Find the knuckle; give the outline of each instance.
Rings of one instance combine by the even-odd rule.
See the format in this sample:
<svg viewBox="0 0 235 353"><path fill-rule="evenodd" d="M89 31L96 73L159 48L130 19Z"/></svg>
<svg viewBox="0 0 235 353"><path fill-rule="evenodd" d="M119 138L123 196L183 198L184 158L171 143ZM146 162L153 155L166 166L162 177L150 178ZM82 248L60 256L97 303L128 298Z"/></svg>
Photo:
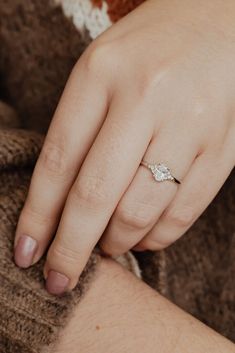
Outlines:
<svg viewBox="0 0 235 353"><path fill-rule="evenodd" d="M86 54L85 63L85 68L87 72L89 72L94 73L94 72L98 73L100 70L105 69L105 67L108 63L112 62L110 55L112 55L111 45L109 44L104 43L100 44L94 42L88 49Z"/></svg>
<svg viewBox="0 0 235 353"><path fill-rule="evenodd" d="M91 44L87 50L85 61L85 69L87 73L91 72L91 74L95 74L93 73L99 74L99 72L104 73L102 72L107 71L107 67L114 66L115 64L115 60L116 56L114 53L116 52L116 48L114 44L109 42L110 43L100 43L99 41L95 41L95 42Z"/></svg>
<svg viewBox="0 0 235 353"><path fill-rule="evenodd" d="M62 264L65 266L68 265L72 266L77 265L79 257L80 257L77 251L72 248L67 247L63 244L56 244L49 249L47 257L47 260L50 262Z"/></svg>
<svg viewBox="0 0 235 353"><path fill-rule="evenodd" d="M156 93L159 88L169 85L170 78L171 66L170 64L167 60L166 62L158 63L157 66L150 70L148 70L142 74L141 75L139 80L138 81L137 89L138 89L139 96L143 98L148 97L153 95L156 96Z"/></svg>
<svg viewBox="0 0 235 353"><path fill-rule="evenodd" d="M29 223L31 224L33 223L38 225L39 226L48 226L53 223L55 222L56 218L54 214L45 213L45 211L44 210L34 206L32 203L27 203L23 209L20 216L20 223L24 225Z"/></svg>
<svg viewBox="0 0 235 353"><path fill-rule="evenodd" d="M151 223L152 225L153 220L150 214L151 213L146 212L146 210L142 208L136 209L131 210L123 207L118 207L116 213L117 211L117 217L119 221L120 222L126 226L131 228L140 229L144 229L148 228Z"/></svg>
<svg viewBox="0 0 235 353"><path fill-rule="evenodd" d="M186 228L190 226L194 221L196 217L195 216L194 212L191 207L181 207L183 208L175 209L171 209L166 213L165 218L166 221L177 226L178 227L182 228Z"/></svg>
<svg viewBox="0 0 235 353"><path fill-rule="evenodd" d="M46 142L43 147L40 155L40 159L39 160L45 170L50 174L51 174L56 177L65 176L67 171L66 164L65 152L63 148L57 144L53 142Z"/></svg>
<svg viewBox="0 0 235 353"><path fill-rule="evenodd" d="M105 189L105 183L103 179L96 176L91 176L83 175L85 176L80 176L77 181L74 185L72 189L72 195L78 200L84 202L94 208L99 207L106 204L107 203L107 199Z"/></svg>

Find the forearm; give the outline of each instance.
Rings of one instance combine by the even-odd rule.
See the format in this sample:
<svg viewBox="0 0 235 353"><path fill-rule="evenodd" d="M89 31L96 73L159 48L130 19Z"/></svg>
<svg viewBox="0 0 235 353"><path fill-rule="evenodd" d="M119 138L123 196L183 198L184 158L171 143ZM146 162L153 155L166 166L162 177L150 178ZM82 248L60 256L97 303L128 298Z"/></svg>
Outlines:
<svg viewBox="0 0 235 353"><path fill-rule="evenodd" d="M86 295L77 307L73 317L63 333L53 353L62 353L66 352L75 353L98 353L112 351L112 353L127 352L140 353L144 352L165 353L180 353L184 352L197 353L208 353L235 352L235 346L224 338L213 331L191 316L187 314L168 301L111 260L104 259L98 267L95 279Z"/></svg>

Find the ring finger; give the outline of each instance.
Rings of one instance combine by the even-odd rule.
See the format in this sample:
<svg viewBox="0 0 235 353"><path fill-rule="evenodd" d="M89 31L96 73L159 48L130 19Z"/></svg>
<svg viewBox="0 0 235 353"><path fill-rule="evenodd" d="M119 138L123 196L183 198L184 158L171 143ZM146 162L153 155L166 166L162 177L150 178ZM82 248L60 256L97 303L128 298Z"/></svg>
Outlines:
<svg viewBox="0 0 235 353"><path fill-rule="evenodd" d="M151 229L174 197L180 185L176 184L171 181L158 182L154 179L150 170L143 166L140 166L132 182L120 201L107 227L100 240L99 244L103 251L109 254L115 255L119 255L129 250L141 240ZM159 133L159 135L153 139L148 148L143 159L152 164L162 163L171 168L173 175L178 179L182 180L188 171L198 152L198 147L189 140L188 137L177 134L180 138L175 137L174 141L169 140L165 133ZM184 154L182 154L182 146L184 146Z"/></svg>
<svg viewBox="0 0 235 353"><path fill-rule="evenodd" d="M230 151L235 148L233 147L234 143L229 141L215 153L215 151L208 151L195 160L183 183L181 188L174 199L165 211L157 223L137 246L137 250L159 250L168 246L182 236L198 218L213 199L222 186L224 182L230 173L234 165L234 155Z"/></svg>

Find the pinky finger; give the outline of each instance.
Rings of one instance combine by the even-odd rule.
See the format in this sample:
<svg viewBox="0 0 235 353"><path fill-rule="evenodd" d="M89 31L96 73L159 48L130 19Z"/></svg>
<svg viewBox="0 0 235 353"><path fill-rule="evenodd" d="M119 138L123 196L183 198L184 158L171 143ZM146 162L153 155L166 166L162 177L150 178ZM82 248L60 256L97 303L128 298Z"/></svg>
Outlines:
<svg viewBox="0 0 235 353"><path fill-rule="evenodd" d="M180 186L175 198L164 212L157 223L152 229L132 250L160 250L170 245L183 235L198 218L214 198L231 172L234 166L233 153L229 152L225 145L224 148L219 154L213 153L213 155L206 152L196 159L189 172Z"/></svg>

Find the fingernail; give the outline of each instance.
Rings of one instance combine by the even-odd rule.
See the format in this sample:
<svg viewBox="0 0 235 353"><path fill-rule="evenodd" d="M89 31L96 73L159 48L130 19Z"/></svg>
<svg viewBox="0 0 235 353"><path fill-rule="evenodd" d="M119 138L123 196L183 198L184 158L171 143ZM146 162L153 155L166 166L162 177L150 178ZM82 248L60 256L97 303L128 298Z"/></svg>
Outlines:
<svg viewBox="0 0 235 353"><path fill-rule="evenodd" d="M64 293L67 288L69 283L69 279L63 274L60 273L53 270L48 271L48 275L46 281L46 287L47 291L51 294L59 295Z"/></svg>
<svg viewBox="0 0 235 353"><path fill-rule="evenodd" d="M22 235L19 239L14 252L14 260L17 266L24 268L26 268L32 265L33 259L37 249L37 241L29 236L26 235Z"/></svg>

